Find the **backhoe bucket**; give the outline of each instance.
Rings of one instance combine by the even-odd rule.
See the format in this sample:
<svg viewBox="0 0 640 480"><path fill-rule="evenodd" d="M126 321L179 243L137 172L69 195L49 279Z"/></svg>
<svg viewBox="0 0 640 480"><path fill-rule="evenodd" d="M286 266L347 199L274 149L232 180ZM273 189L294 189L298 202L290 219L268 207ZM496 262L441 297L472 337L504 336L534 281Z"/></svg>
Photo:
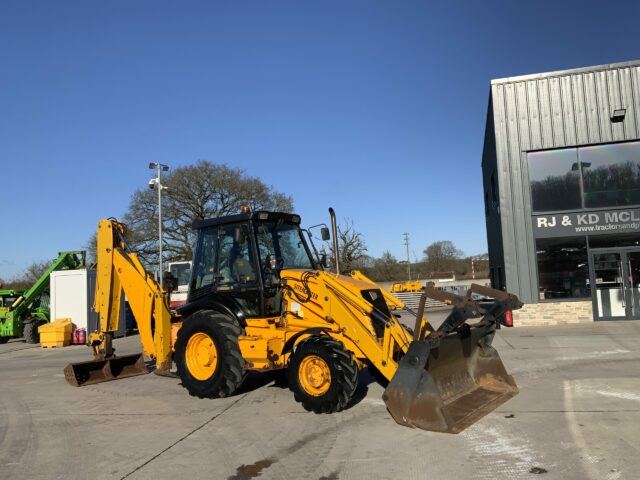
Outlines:
<svg viewBox="0 0 640 480"><path fill-rule="evenodd" d="M445 336L438 341L429 340L413 341L404 357L400 360L397 371L383 394L383 398L390 413L399 424L436 432L459 433L517 394L518 389L513 378L507 372L497 352L491 345L493 330L489 325Z"/></svg>
<svg viewBox="0 0 640 480"><path fill-rule="evenodd" d="M149 373L142 354L134 354L117 357L112 357L107 359L90 361L71 364L67 365L64 370L65 377L69 384L73 386L85 386Z"/></svg>

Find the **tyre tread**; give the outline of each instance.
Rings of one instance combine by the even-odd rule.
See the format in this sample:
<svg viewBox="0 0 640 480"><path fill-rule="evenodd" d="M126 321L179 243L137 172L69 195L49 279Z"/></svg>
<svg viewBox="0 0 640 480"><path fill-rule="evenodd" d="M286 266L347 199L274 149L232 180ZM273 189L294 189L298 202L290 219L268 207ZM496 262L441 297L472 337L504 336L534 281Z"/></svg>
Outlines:
<svg viewBox="0 0 640 480"><path fill-rule="evenodd" d="M288 368L288 382L296 401L301 404L308 411L312 411L319 414L324 413L334 413L343 410L349 403L357 387L358 369L351 352L345 348L342 343L326 335L315 335L309 337L298 344L290 359L290 368ZM332 371L332 381L336 382L337 394L318 402L318 397L309 397L299 386L297 366L307 352L314 354L323 351L333 360L334 373Z"/></svg>
<svg viewBox="0 0 640 480"><path fill-rule="evenodd" d="M245 370L245 363L240 351L238 337L244 332L237 319L224 315L212 310L202 310L195 313L185 321L185 323L178 333L178 339L176 343L176 366L183 385L188 391L190 395L200 398L223 398L233 395L243 382ZM222 365L227 368L213 375L222 375L222 379L216 381L211 379L207 381L210 385L205 385L201 382L192 379L187 370L186 363L182 360L183 354L180 350L186 347L188 340L185 336L189 334L191 330L196 329L204 324L214 330L218 330L222 343L219 354L222 358ZM183 331L188 321L195 322L190 324L187 329Z"/></svg>

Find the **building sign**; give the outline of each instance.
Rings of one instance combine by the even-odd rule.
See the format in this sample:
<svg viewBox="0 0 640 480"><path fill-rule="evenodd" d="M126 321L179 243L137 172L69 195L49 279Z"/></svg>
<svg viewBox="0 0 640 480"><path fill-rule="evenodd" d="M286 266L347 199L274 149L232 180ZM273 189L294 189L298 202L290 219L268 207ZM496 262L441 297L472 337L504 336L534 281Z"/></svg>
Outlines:
<svg viewBox="0 0 640 480"><path fill-rule="evenodd" d="M541 238L575 236L593 235L632 232L640 232L640 209L625 209L605 211L555 214L547 215L537 215L532 217L534 237Z"/></svg>

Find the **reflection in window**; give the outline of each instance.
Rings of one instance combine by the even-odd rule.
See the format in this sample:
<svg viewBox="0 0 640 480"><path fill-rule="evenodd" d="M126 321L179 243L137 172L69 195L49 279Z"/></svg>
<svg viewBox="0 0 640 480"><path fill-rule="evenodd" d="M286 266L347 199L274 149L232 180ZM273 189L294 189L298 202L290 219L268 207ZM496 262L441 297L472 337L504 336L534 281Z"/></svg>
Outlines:
<svg viewBox="0 0 640 480"><path fill-rule="evenodd" d="M189 285L191 267L189 263L178 263L170 266L170 272L176 280L178 285Z"/></svg>
<svg viewBox="0 0 640 480"><path fill-rule="evenodd" d="M590 298L590 286L588 281L589 275L586 240L584 237L572 238L536 239L536 246L538 273L539 296L540 300L562 298L566 299L575 298Z"/></svg>
<svg viewBox="0 0 640 480"><path fill-rule="evenodd" d="M579 156L582 169L585 203L585 208L610 207L640 204L640 142L627 143L585 147L579 149Z"/></svg>
<svg viewBox="0 0 640 480"><path fill-rule="evenodd" d="M610 234L589 236L589 248L608 248L631 247L640 247L640 236L637 232L632 234Z"/></svg>
<svg viewBox="0 0 640 480"><path fill-rule="evenodd" d="M237 224L220 227L220 248L218 269L216 282L219 290L223 290L254 285L256 281L256 273L252 257L249 250L249 242L247 239L247 230L246 225Z"/></svg>
<svg viewBox="0 0 640 480"><path fill-rule="evenodd" d="M576 209L581 208L580 174L578 164L576 149L559 150L528 153L528 159L529 173L531 188L532 208L534 212L543 212Z"/></svg>

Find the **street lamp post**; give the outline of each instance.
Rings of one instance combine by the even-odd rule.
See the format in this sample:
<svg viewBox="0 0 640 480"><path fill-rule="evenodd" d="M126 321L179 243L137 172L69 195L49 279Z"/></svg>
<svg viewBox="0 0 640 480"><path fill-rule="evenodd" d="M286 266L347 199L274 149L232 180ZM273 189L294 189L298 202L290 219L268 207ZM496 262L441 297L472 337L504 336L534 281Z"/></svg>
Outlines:
<svg viewBox="0 0 640 480"><path fill-rule="evenodd" d="M149 169L157 169L157 177L150 180L149 183L149 188L154 189L157 185L158 199L158 222L159 244L159 283L162 291L163 289L163 243L162 236L163 238L162 225L162 190L168 188L161 184L161 172L165 172L169 170L169 166L165 164L153 162L149 162Z"/></svg>

